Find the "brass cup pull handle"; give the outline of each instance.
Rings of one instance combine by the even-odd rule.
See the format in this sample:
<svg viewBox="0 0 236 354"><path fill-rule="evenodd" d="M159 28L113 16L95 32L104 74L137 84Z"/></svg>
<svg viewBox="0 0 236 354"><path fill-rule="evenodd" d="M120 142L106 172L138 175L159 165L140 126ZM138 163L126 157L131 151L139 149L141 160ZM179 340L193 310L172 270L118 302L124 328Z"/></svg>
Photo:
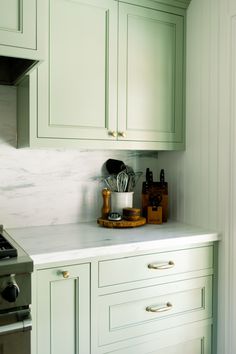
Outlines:
<svg viewBox="0 0 236 354"><path fill-rule="evenodd" d="M157 264L153 263L148 264L148 268L150 269L161 270L170 269L174 267L175 265L176 264L172 261L169 261L169 262Z"/></svg>
<svg viewBox="0 0 236 354"><path fill-rule="evenodd" d="M109 131L108 134L113 137L117 137L117 132L115 131Z"/></svg>
<svg viewBox="0 0 236 354"><path fill-rule="evenodd" d="M126 138L126 132L119 132L118 135L123 138Z"/></svg>
<svg viewBox="0 0 236 354"><path fill-rule="evenodd" d="M63 278L67 279L68 277L69 279L70 273L68 271L62 271Z"/></svg>
<svg viewBox="0 0 236 354"><path fill-rule="evenodd" d="M168 301L165 305L165 306L160 307L152 306L147 306L146 309L147 312L151 312L158 313L168 311L172 309L173 307L173 305L169 302Z"/></svg>

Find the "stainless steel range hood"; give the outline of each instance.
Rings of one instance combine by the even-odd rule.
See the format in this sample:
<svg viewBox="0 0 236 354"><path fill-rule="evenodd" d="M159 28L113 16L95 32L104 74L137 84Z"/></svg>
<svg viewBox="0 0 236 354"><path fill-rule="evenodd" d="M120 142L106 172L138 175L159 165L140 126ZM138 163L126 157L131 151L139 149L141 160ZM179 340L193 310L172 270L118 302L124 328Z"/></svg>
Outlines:
<svg viewBox="0 0 236 354"><path fill-rule="evenodd" d="M36 60L35 60L19 58L3 56L0 56L0 85L14 85L19 78L25 74L30 70L36 65L40 62Z"/></svg>

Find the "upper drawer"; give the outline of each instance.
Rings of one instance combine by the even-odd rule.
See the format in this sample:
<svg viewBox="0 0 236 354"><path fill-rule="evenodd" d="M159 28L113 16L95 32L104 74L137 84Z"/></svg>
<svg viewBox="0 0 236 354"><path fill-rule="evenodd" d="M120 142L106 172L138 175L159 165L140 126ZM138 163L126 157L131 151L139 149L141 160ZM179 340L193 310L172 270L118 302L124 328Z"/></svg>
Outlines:
<svg viewBox="0 0 236 354"><path fill-rule="evenodd" d="M212 268L213 266L213 246L174 251L155 253L153 254L116 259L99 262L99 287L109 286L124 283L160 277L182 273L190 272L203 269Z"/></svg>

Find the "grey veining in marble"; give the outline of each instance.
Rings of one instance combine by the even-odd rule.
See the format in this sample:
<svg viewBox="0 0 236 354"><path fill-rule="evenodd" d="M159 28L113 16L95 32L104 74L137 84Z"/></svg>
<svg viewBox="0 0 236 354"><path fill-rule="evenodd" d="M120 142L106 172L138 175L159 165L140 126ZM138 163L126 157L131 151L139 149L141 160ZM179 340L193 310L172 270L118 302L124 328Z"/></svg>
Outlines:
<svg viewBox="0 0 236 354"><path fill-rule="evenodd" d="M188 225L170 221L161 225L146 225L141 227L128 229L109 229L98 226L95 222L74 224L47 226L22 228L18 229L7 229L7 231L29 254L33 259L35 264L39 264L86 258L104 255L109 255L124 252L152 251L158 248L168 248L185 245L215 241L219 240L217 233L205 230Z"/></svg>
<svg viewBox="0 0 236 354"><path fill-rule="evenodd" d="M73 223L92 220L100 216L102 203L101 190L103 186L97 177L101 175L104 162L109 158L114 158L122 160L136 170L145 171L146 167L151 167L156 177L158 170L156 152L118 151L96 151L69 149L16 149L16 87L0 86L0 223L7 227L20 227L34 225L47 225ZM140 207L142 177L135 191L135 206Z"/></svg>

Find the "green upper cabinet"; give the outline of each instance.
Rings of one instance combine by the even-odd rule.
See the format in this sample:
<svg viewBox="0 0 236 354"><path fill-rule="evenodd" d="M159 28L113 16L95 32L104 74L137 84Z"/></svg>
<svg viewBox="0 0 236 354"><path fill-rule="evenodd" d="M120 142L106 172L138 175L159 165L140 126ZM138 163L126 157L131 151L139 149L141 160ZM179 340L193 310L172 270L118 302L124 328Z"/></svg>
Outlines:
<svg viewBox="0 0 236 354"><path fill-rule="evenodd" d="M48 51L45 62L30 77L29 82L30 98L29 121L20 113L25 110L19 109L18 145L91 148L110 149L131 149L176 150L184 148L184 95L185 9L163 4L161 2L145 0L130 0L129 4L121 1L109 0L49 0L48 5L48 13L45 29ZM29 142L22 138L29 135Z"/></svg>
<svg viewBox="0 0 236 354"><path fill-rule="evenodd" d="M38 113L38 137L80 139L109 139L109 126L116 124L116 87L117 65L117 3L109 0L51 0L49 12L49 56L47 62L38 69L39 108Z"/></svg>
<svg viewBox="0 0 236 354"><path fill-rule="evenodd" d="M44 0L36 1L38 0L0 0L0 55L36 59L43 59L44 53L43 29L44 25L44 19L46 11L46 1Z"/></svg>
<svg viewBox="0 0 236 354"><path fill-rule="evenodd" d="M183 61L184 39L183 35L184 31L184 18L180 16L128 4L121 3L119 9L119 77L118 82L119 86L118 105L118 131L123 132L126 138L133 141L154 142L179 143L183 142Z"/></svg>

